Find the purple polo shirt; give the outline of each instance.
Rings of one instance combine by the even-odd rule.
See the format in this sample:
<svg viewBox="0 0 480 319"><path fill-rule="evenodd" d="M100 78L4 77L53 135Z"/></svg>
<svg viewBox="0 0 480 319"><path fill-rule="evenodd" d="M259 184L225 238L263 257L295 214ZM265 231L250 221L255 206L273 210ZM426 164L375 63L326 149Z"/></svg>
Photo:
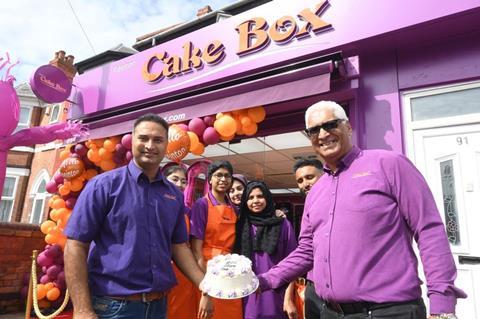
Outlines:
<svg viewBox="0 0 480 319"><path fill-rule="evenodd" d="M92 242L88 259L89 283L92 295L103 296L119 296L145 292L167 291L177 283L171 264L172 245L188 241L184 217L183 194L172 184L165 179L159 170L157 177L152 183L132 161L128 165L102 174L89 181L79 197L65 231L66 237L83 242Z"/></svg>
<svg viewBox="0 0 480 319"><path fill-rule="evenodd" d="M454 286L456 270L443 224L432 195L422 175L405 156L389 151L377 150L362 150L355 147L342 159L336 174L325 166L325 173L317 182L307 196L298 247L285 259L267 273L259 276L262 289L279 287L291 281L297 276L308 271L313 264L313 279L317 294L326 300L341 302L400 302L421 298L420 280L417 273L418 262L412 247L413 238L417 241L427 282L431 313L449 313L455 310L456 298L466 298L465 293Z"/></svg>
<svg viewBox="0 0 480 319"><path fill-rule="evenodd" d="M208 203L207 198L203 197L196 200L191 209L190 218L190 236L199 239L203 240L205 236L205 232L207 224L208 218ZM219 203L210 191L207 195L214 206L219 205ZM226 202L228 206L233 206L238 215L237 210L235 206L231 205L230 201L226 197Z"/></svg>

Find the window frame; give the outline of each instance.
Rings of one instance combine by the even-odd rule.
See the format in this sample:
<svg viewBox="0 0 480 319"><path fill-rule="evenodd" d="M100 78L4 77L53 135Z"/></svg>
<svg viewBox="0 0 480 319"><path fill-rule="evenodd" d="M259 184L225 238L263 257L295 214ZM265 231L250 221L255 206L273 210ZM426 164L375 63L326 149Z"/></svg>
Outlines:
<svg viewBox="0 0 480 319"><path fill-rule="evenodd" d="M31 121L33 110L33 108L28 106L22 106L22 105L20 106L19 121L14 132L16 132L20 130L30 128L31 126ZM22 108L27 109L29 113L27 122L24 123L20 121L21 110Z"/></svg>
<svg viewBox="0 0 480 319"><path fill-rule="evenodd" d="M16 194L19 182L19 180L20 176L16 175L8 174L6 174L5 179L6 181L6 178L14 178L15 180L13 189L13 193L11 197L12 198L8 198L11 196L3 196L3 190L1 195L0 193L0 201L12 201L12 205L10 211L8 215L8 219L7 220L3 220L0 222L10 222L12 218L13 210L15 203Z"/></svg>
<svg viewBox="0 0 480 319"><path fill-rule="evenodd" d="M45 213L45 202L49 196L49 194L45 189L45 193L39 193L38 190L39 187L43 181L47 184L49 180L49 176L46 170L42 170L37 176L31 188L33 191L30 192L30 196L32 197L32 206L29 217L29 223L34 224L41 224L43 220ZM37 200L41 200L41 210L38 222L34 221L35 211L37 204Z"/></svg>
<svg viewBox="0 0 480 319"><path fill-rule="evenodd" d="M57 104L53 104L51 107L50 115L49 124L57 123L59 121L60 117L61 109L61 104L59 103L55 103ZM53 118L54 113L57 108L58 112L56 116L56 118Z"/></svg>

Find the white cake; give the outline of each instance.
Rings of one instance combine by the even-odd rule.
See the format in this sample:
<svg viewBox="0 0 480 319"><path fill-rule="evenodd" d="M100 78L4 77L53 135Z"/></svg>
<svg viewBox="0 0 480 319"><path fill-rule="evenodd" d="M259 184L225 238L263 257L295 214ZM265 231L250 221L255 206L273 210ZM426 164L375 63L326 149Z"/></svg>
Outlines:
<svg viewBox="0 0 480 319"><path fill-rule="evenodd" d="M233 299L242 298L254 292L258 287L259 282L252 270L252 263L247 257L236 254L229 254L225 255L218 255L207 262L207 272L204 279L200 285L200 289L213 297L223 299Z"/></svg>

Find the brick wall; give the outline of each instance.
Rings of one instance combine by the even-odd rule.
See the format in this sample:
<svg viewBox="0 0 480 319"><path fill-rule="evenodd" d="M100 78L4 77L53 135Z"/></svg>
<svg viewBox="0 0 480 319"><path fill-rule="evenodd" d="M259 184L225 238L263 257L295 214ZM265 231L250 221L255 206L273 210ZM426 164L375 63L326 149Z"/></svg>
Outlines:
<svg viewBox="0 0 480 319"><path fill-rule="evenodd" d="M44 236L40 231L38 226L28 224L14 223L0 223L0 313L6 313L20 311L24 310L24 299L20 296L20 291L23 285L23 278L25 273L29 273L31 268L31 256L34 249L41 251L45 248Z"/></svg>

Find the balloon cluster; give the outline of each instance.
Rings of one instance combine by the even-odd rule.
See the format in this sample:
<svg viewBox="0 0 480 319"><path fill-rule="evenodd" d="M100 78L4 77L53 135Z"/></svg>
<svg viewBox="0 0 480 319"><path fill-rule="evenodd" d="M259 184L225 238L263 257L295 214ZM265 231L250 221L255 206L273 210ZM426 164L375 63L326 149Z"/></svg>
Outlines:
<svg viewBox="0 0 480 319"><path fill-rule="evenodd" d="M131 148L132 138L131 134L103 139L91 140L66 147L59 155L62 162L51 180L46 185L46 190L53 195L48 203L50 209L49 218L41 224L40 229L45 236L46 248L38 255L37 263L42 269L42 273L38 276L37 297L41 308L49 308L52 302L61 301L66 288L63 266L63 251L67 239L63 232L70 217L78 196L88 181L100 173L127 164L132 158Z"/></svg>
<svg viewBox="0 0 480 319"><path fill-rule="evenodd" d="M166 154L166 157L175 162L180 162L189 152L195 155L202 155L206 146L218 143L221 140L226 141L230 141L236 136L242 135L251 136L255 135L258 129L258 123L262 122L265 118L266 114L264 107L259 106L253 108L237 110L230 112L219 113L215 116L206 116L203 118L193 118L186 125L185 123L171 125L169 132L169 143ZM188 140L185 138L187 134Z"/></svg>

